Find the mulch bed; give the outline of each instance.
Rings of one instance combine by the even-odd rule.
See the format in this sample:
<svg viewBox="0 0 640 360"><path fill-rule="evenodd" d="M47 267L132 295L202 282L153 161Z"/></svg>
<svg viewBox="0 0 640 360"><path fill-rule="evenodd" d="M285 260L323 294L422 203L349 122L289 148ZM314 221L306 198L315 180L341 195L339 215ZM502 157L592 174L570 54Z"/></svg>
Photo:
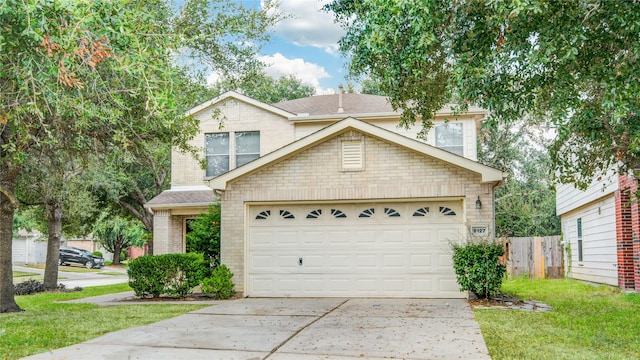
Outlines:
<svg viewBox="0 0 640 360"><path fill-rule="evenodd" d="M554 309L549 305L531 300L522 300L512 295L506 294L500 294L487 299L481 298L469 299L469 302L473 308L482 309L503 309L529 311L550 311Z"/></svg>

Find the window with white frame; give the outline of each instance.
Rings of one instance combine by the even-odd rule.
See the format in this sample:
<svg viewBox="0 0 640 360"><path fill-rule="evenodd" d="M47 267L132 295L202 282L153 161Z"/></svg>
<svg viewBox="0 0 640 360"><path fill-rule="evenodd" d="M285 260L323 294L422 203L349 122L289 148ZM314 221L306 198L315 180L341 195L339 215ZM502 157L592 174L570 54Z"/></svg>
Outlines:
<svg viewBox="0 0 640 360"><path fill-rule="evenodd" d="M437 147L458 155L463 156L463 123L445 123L443 124L439 124L435 126L435 145Z"/></svg>
<svg viewBox="0 0 640 360"><path fill-rule="evenodd" d="M581 262L583 261L583 238L582 219L578 218L576 223L577 227L577 236L578 256L578 261Z"/></svg>
<svg viewBox="0 0 640 360"><path fill-rule="evenodd" d="M205 134L206 164L207 162L206 175L208 177L214 177L229 171L230 167L229 154L229 133L211 133Z"/></svg>
<svg viewBox="0 0 640 360"><path fill-rule="evenodd" d="M236 167L241 166L260 157L260 136L258 131L252 131L248 132L235 132L235 145Z"/></svg>
<svg viewBox="0 0 640 360"><path fill-rule="evenodd" d="M237 132L211 133L205 134L205 143L207 168L206 173L206 177L213 177L218 176L234 168L245 164L260 157L260 135L259 131L248 131L246 132Z"/></svg>

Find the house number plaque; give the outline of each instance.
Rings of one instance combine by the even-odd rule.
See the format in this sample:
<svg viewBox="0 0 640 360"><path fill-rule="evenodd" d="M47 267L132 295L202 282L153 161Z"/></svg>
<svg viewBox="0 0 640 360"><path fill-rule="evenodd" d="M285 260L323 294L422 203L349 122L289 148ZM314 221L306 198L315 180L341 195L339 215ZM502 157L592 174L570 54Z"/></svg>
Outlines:
<svg viewBox="0 0 640 360"><path fill-rule="evenodd" d="M472 226L471 227L471 232L472 236L479 237L485 237L489 235L488 226L486 225L474 225Z"/></svg>

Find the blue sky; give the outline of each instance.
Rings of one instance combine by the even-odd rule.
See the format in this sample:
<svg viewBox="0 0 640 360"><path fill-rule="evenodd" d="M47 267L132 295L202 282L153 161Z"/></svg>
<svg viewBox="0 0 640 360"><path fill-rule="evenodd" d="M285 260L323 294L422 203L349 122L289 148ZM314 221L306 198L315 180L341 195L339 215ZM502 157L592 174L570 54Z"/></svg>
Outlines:
<svg viewBox="0 0 640 360"><path fill-rule="evenodd" d="M321 10L322 6L330 0L280 0L280 12L290 15L287 19L283 20L273 29L271 41L263 46L260 58L267 66L266 71L268 75L276 78L287 75L293 75L303 82L316 88L316 94L329 94L337 91L338 84L346 84L345 76L347 73L345 60L339 51L337 42L344 32L339 25L333 23L332 15ZM246 6L261 6L261 0L238 0Z"/></svg>

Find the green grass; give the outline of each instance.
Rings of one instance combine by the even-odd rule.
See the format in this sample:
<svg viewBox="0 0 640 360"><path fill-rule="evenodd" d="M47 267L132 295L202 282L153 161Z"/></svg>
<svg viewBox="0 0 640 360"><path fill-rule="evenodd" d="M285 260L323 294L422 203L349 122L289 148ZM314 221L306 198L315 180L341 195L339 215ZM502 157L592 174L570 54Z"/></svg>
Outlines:
<svg viewBox="0 0 640 360"><path fill-rule="evenodd" d="M492 359L640 359L640 294L623 294L614 288L603 286L594 286L571 280L532 280L519 278L504 282L502 288L503 292L515 295L522 299L536 300L551 305L554 309L549 312L528 312L513 310L483 309L474 309L475 318L479 322Z"/></svg>
<svg viewBox="0 0 640 360"><path fill-rule="evenodd" d="M13 271L13 283L26 282L24 281L35 280L42 281L44 278L44 276L37 273L32 272L18 271Z"/></svg>
<svg viewBox="0 0 640 360"><path fill-rule="evenodd" d="M104 306L89 304L77 304L59 303L63 301L118 292L130 291L128 284L110 285L84 288L82 291L65 293L56 292L22 296L16 296L16 302L25 312L0 314L0 358L6 360L19 358L83 342L107 333L127 328L155 322L174 317L209 305L173 305L167 304Z"/></svg>

